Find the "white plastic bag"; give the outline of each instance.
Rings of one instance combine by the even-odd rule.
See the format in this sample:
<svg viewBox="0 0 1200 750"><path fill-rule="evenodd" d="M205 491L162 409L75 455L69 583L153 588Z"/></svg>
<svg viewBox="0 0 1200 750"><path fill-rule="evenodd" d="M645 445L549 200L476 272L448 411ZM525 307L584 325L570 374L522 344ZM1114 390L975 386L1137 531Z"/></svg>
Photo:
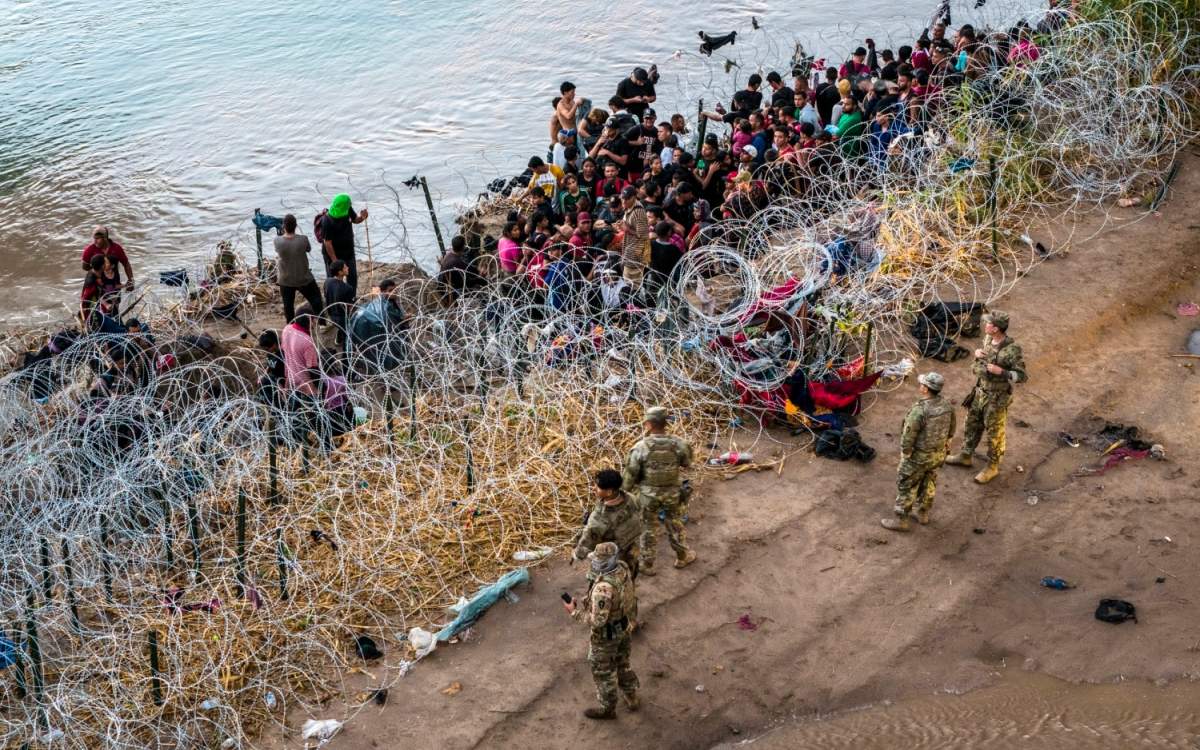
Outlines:
<svg viewBox="0 0 1200 750"><path fill-rule="evenodd" d="M408 638L416 652L416 659L418 660L423 658L436 649L436 638L434 634L419 627L414 627L409 631Z"/></svg>

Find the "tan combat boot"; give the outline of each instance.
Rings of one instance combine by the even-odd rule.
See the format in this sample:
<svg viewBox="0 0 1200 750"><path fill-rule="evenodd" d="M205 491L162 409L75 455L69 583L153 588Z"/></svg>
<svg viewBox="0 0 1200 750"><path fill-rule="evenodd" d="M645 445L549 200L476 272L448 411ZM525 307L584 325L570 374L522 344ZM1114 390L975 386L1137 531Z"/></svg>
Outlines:
<svg viewBox="0 0 1200 750"><path fill-rule="evenodd" d="M999 472L999 462L989 462L987 466L974 477L974 481L979 484L986 484L995 478Z"/></svg>
<svg viewBox="0 0 1200 750"><path fill-rule="evenodd" d="M616 718L616 714L615 707L610 707L606 708L600 707L589 707L582 712L586 718L597 720L610 720Z"/></svg>
<svg viewBox="0 0 1200 750"><path fill-rule="evenodd" d="M630 712L637 712L640 707L640 699L637 693L623 694L624 703Z"/></svg>
<svg viewBox="0 0 1200 750"><path fill-rule="evenodd" d="M685 568L697 559L696 553L692 550L688 550L683 557L677 559L674 565L675 568L680 569Z"/></svg>
<svg viewBox="0 0 1200 750"><path fill-rule="evenodd" d="M959 466L970 468L973 464L973 455L970 453L963 452L953 456L947 457L944 462L946 465Z"/></svg>
<svg viewBox="0 0 1200 750"><path fill-rule="evenodd" d="M919 509L917 516L918 523L922 525L928 525L930 522L930 509Z"/></svg>
<svg viewBox="0 0 1200 750"><path fill-rule="evenodd" d="M652 577L656 575L653 562L643 561L639 563L638 574L639 577L643 576Z"/></svg>
<svg viewBox="0 0 1200 750"><path fill-rule="evenodd" d="M882 527L888 530L902 532L908 532L910 529L910 524L907 517L898 517L885 518L880 521Z"/></svg>

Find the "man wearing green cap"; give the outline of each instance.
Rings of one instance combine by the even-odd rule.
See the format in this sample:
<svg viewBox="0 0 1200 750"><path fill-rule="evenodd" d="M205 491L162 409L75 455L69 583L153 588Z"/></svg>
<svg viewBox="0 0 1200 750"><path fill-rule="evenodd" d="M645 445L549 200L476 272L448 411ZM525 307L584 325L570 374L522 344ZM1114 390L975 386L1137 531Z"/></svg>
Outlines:
<svg viewBox="0 0 1200 750"><path fill-rule="evenodd" d="M347 281L357 295L357 273L353 225L365 221L368 217L367 208L356 213L352 207L350 196L346 194L338 194L333 199L329 207L320 220L321 237L324 251L323 256L328 277L331 264L337 259L345 262L349 270Z"/></svg>
<svg viewBox="0 0 1200 750"><path fill-rule="evenodd" d="M956 419L953 406L941 397L945 379L935 371L919 376L921 399L909 411L904 421L901 437L901 459L898 469L897 492L894 508L895 517L882 519L881 523L884 528L895 531L909 531L912 507L917 506L917 520L923 525L928 524L935 493L937 473L944 460L956 427Z"/></svg>
<svg viewBox="0 0 1200 750"><path fill-rule="evenodd" d="M997 476L1001 459L1005 451L1005 430L1008 407L1011 403L1014 384L1025 382L1027 378L1021 347L1008 337L1009 317L1006 312L994 311L983 317L985 336L983 347L975 350L975 360L972 367L977 379L972 393L964 404L968 408L961 453L945 460L948 465L971 467L973 463L973 454L985 430L988 436L988 465L975 476L974 481L980 484L988 483Z"/></svg>
<svg viewBox="0 0 1200 750"><path fill-rule="evenodd" d="M695 560L697 556L687 545L683 521L682 484L679 469L690 467L693 459L693 450L689 443L682 438L666 434L668 411L663 407L656 406L646 409L644 421L647 436L635 444L627 459L623 473L623 490L630 492L637 488L643 516L642 556L638 575L655 575L654 564L657 552L657 531L660 511L665 517L662 522L666 529L668 540L677 557L675 568L683 568Z"/></svg>

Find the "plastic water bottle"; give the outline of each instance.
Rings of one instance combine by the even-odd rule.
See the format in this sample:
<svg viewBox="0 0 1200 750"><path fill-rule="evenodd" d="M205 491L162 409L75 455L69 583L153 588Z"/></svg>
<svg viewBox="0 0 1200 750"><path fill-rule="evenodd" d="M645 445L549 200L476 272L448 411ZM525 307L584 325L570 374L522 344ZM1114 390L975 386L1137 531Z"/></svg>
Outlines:
<svg viewBox="0 0 1200 750"><path fill-rule="evenodd" d="M268 710L274 710L277 704L277 702L274 692L268 691L265 696L265 703Z"/></svg>
<svg viewBox="0 0 1200 750"><path fill-rule="evenodd" d="M718 457L709 459L708 464L713 466L724 465L735 466L741 464L748 463L753 460L753 456L748 453L742 453L735 451L729 451Z"/></svg>
<svg viewBox="0 0 1200 750"><path fill-rule="evenodd" d="M201 702L200 708L205 711L209 711L214 710L219 707L220 704L216 698L208 698Z"/></svg>

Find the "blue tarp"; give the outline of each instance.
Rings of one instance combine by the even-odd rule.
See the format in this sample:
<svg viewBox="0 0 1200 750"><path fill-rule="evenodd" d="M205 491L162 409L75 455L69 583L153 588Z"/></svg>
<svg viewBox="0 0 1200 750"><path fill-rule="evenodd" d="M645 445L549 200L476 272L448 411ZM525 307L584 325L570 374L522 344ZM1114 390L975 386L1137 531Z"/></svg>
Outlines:
<svg viewBox="0 0 1200 750"><path fill-rule="evenodd" d="M482 614L499 600L510 589L522 583L527 583L530 577L528 571L522 567L504 575L495 583L484 587L477 592L461 610L455 620L440 630L436 636L438 641L445 642L477 620Z"/></svg>

